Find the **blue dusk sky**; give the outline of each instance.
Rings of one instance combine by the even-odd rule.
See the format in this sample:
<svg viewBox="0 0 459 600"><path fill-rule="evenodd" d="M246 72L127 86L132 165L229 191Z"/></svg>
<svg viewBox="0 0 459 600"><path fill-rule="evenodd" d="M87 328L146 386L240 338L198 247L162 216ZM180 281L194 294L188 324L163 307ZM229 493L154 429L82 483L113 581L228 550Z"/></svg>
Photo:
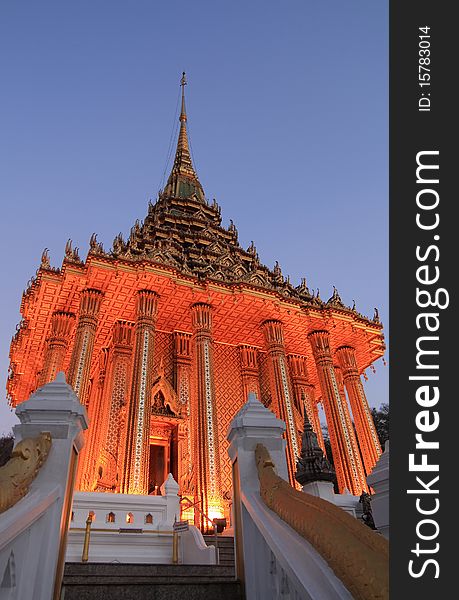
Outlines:
<svg viewBox="0 0 459 600"><path fill-rule="evenodd" d="M109 0L4 0L0 5L0 193L1 211L0 378L6 383L10 340L20 319L19 306L23 289L38 267L43 248L49 248L52 266L61 266L66 241L69 237L85 259L91 234L95 231L107 249L120 230L126 236L135 220L145 218L149 198L154 201L171 164L166 165L171 136L175 130L181 71L187 71L187 109L194 162L207 196L220 202L224 226L233 220L244 248L254 239L261 261L272 268L276 259L296 286L302 276L327 301L336 285L344 301L370 317L378 306L387 337L388 311L388 0L199 1ZM372 407L388 401L388 369L378 360L365 385ZM0 432L8 431L17 419L6 405L5 390L0 395Z"/></svg>

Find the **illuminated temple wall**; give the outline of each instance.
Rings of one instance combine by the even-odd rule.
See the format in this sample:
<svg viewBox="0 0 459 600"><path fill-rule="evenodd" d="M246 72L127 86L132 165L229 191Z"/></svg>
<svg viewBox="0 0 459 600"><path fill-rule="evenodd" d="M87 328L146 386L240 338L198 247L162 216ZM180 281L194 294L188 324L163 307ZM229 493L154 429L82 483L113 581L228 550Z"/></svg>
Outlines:
<svg viewBox="0 0 459 600"><path fill-rule="evenodd" d="M93 233L85 262L68 240L61 268L52 267L45 249L38 270L23 295L20 307L22 318L11 343L7 391L10 404L15 406L62 370L79 398L88 409L90 424L80 459L77 483L79 489L143 494L156 493L170 470L184 495L211 517L224 513L228 517L231 498L231 472L226 435L229 423L253 391L286 425L286 456L291 483L295 485L294 476L305 412L323 448L318 406L321 401L327 423L339 490L359 494L367 488L366 480L381 452L360 375L385 353L384 338L377 311L372 320L344 304L335 288L328 302L310 292L304 278L296 288L282 272L278 262L272 269L261 263L253 241L246 250L240 245L236 225L223 226L219 204L207 200L192 163L188 146L183 76L180 127L175 158L169 180L154 205L150 201L145 221L136 221L126 241L120 233L106 252ZM207 523L195 513L197 523L204 529Z"/></svg>
<svg viewBox="0 0 459 600"><path fill-rule="evenodd" d="M81 490L120 491L120 481L125 457L122 452L123 440L123 431L126 427L126 409L122 410L120 400L131 385L132 369L132 353L128 353L128 358L114 363L112 349L106 359L93 359L97 366L97 380L103 379L104 391L100 391L100 385L93 385L90 391L89 412L94 424L91 441L89 433L87 449L80 467L79 486ZM226 435L231 420L247 399L244 394L244 377L248 377L243 370L240 347L213 341L213 348L215 388L216 429L215 450L219 457L221 484L219 491L223 511L228 518L232 492L231 463L227 452L228 444ZM195 498L194 482L189 476L193 477L190 458L196 455L196 440L193 436L193 415L188 414L193 404L193 373L191 373L191 384L186 395L187 409L181 418L153 413L151 428L151 443L155 443L154 437L169 435L162 422L174 422L180 425L180 433L174 458L169 457L169 466L180 483L181 491L185 496ZM177 386L177 369L174 358L174 334L161 331L155 331L154 366L155 373L162 373L169 384ZM252 348L257 358L258 368L249 374L248 391L255 391L268 406L272 403L269 373L267 366L267 352ZM303 419L302 411L294 407L294 412L297 430L301 430ZM114 378L112 383L105 382L107 376ZM198 443L206 446L208 440L202 439ZM117 467L113 462L114 457L118 459ZM208 511L215 514L215 506ZM180 390L175 387L175 391L180 397ZM193 364L192 352L189 365ZM102 358L108 353L103 351Z"/></svg>
<svg viewBox="0 0 459 600"><path fill-rule="evenodd" d="M318 402L324 407L340 492L346 489L357 495L366 488L365 478L381 453L361 379L361 371L385 351L380 325L333 301L302 310L289 299L281 301L274 290L263 292L248 288L229 293L227 284L198 284L188 277L179 282L169 268L153 268L142 276L148 289L139 289L139 264L125 264L89 254L86 264L75 265L66 260L61 271L40 267L36 281L23 299L22 310L25 318L11 346L11 375L7 386L13 406L52 378L61 369L89 411L90 424L80 462L77 484L80 490L116 491L126 493L156 493L169 470L179 482L182 494L200 505L207 514L228 513L231 496L231 467L227 452L226 433L231 420L244 403L250 390L286 424L287 462L292 485L305 411L323 447Z"/></svg>

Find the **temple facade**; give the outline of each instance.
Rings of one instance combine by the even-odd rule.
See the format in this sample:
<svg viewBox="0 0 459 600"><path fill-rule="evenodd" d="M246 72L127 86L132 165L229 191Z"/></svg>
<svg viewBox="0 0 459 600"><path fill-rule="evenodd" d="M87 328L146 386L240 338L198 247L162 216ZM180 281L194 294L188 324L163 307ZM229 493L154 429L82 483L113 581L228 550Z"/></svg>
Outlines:
<svg viewBox="0 0 459 600"><path fill-rule="evenodd" d="M188 515L205 528L205 517L228 516L231 499L231 465L228 457L226 435L229 423L252 392L286 424L287 462L292 484L300 451L305 411L320 445L324 449L318 406L321 402L326 417L339 490L358 495L367 488L366 478L382 453L361 379L362 372L385 353L384 337L377 313L371 319L344 305L336 289L328 302L310 292L304 279L296 288L282 273L278 263L271 269L261 263L253 241L246 250L239 243L236 225L222 226L221 209L215 200L209 203L193 166L189 150L183 76L179 137L172 171L155 204L150 203L145 219L134 224L127 240L120 233L106 251L93 233L84 262L69 239L61 268L51 267L47 250L21 301L22 318L11 344L7 392L12 407L27 399L34 390L55 378L58 371L65 371L67 380L89 412L90 423L77 474L77 489L135 494L156 494L170 471L180 486L181 494L199 509Z"/></svg>

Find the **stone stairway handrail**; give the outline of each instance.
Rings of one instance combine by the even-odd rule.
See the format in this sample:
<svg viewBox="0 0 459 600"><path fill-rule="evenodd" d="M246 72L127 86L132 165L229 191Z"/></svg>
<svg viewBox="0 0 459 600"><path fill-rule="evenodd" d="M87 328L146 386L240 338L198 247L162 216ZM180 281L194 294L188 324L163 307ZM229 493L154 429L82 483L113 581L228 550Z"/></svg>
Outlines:
<svg viewBox="0 0 459 600"><path fill-rule="evenodd" d="M388 541L334 505L327 501L296 490L286 481L277 475L274 464L266 447L258 443L255 450L255 456L260 484L260 495L266 505L299 534L306 539L327 562L336 575L340 579L356 600L384 600L388 598Z"/></svg>

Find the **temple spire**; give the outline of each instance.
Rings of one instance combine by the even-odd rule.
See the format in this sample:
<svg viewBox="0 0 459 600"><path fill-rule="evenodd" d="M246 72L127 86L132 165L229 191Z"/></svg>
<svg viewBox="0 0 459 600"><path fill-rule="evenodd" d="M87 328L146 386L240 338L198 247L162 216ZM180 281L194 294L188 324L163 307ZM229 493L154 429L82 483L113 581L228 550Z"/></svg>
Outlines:
<svg viewBox="0 0 459 600"><path fill-rule="evenodd" d="M179 119L180 123L180 128L175 157L172 169L165 188L163 194L165 196L180 198L194 198L204 202L205 199L204 192L193 166L190 153L187 129L187 118L185 102L185 85L187 85L186 75L184 71L180 82L181 88L181 110Z"/></svg>

